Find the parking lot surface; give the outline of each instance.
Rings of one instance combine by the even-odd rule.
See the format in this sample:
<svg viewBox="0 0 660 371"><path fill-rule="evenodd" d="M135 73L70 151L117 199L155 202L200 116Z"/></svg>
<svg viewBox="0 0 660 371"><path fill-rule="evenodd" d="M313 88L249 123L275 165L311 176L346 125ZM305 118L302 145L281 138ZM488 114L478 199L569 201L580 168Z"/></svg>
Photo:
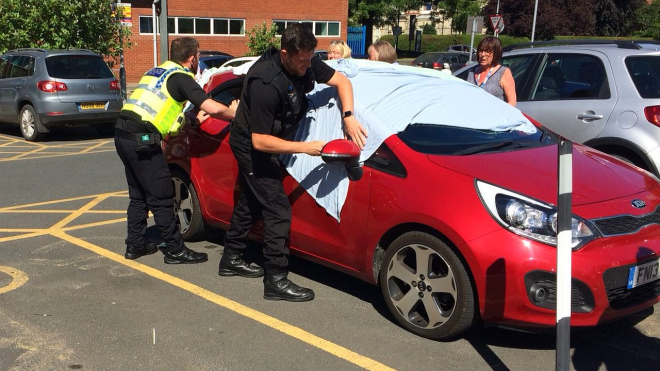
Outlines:
<svg viewBox="0 0 660 371"><path fill-rule="evenodd" d="M181 266L164 264L162 254L155 254L133 261L124 259L125 211L128 202L123 167L114 150L113 138L101 137L90 127L52 133L47 142L25 143L16 127L0 125L0 362L0 370L254 370L555 370L555 334L533 334L497 328L479 329L451 342L436 342L420 338L398 327L389 315L377 287L303 260L292 258L291 267L293 281L316 290L316 300L306 303L264 301L262 279L217 276L217 267L222 251L222 232L213 232L207 240L187 244L193 249L209 253L208 263ZM571 333L571 367L575 370L651 370L660 365L660 304L654 308L620 322ZM157 241L157 232L150 227L148 236Z"/></svg>

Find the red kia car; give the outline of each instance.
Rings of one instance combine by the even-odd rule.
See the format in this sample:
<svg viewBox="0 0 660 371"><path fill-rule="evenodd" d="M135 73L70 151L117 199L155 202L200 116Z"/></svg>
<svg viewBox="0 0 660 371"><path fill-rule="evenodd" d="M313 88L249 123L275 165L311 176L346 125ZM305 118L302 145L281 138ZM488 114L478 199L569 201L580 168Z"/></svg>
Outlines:
<svg viewBox="0 0 660 371"><path fill-rule="evenodd" d="M432 339L452 339L481 320L496 324L532 329L556 326L556 263L557 137L536 123L532 134L515 130L494 132L465 127L411 122L403 130L387 137L373 154L362 163L362 178L350 182L340 218L333 217L289 174L283 181L292 205L291 251L303 257L379 286L386 304L400 325L411 332ZM572 327L592 326L643 310L657 303L660 295L660 185L653 175L588 147L576 144L573 152ZM165 147L176 190L176 206L185 240L199 237L207 226L228 229L236 192L237 165L228 143L229 123L212 118L197 126L187 126L179 135L168 140ZM227 71L214 76L205 89L217 101L227 103L240 96L244 78ZM394 80L419 68L393 66ZM356 101L360 99L362 80L353 79ZM412 102L401 98L399 110L406 110ZM433 105L437 98L416 97L426 104ZM452 82L453 77L442 77L436 83ZM253 237L259 238L261 232L255 229Z"/></svg>

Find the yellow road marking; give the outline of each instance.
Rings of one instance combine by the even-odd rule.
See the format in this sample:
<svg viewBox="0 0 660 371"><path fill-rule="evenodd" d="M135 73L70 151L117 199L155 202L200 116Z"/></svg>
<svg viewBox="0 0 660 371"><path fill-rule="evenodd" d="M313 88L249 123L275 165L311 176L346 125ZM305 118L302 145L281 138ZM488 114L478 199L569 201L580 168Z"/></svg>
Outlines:
<svg viewBox="0 0 660 371"><path fill-rule="evenodd" d="M13 290L25 284L28 280L28 276L23 272L17 269L9 267L4 266L0 266L0 271L5 273L12 277L12 281L6 286L0 288L0 294Z"/></svg>
<svg viewBox="0 0 660 371"><path fill-rule="evenodd" d="M80 239L59 231L53 233L53 235L121 264L128 266L134 269L175 286L248 318L256 321L306 343L363 368L369 370L380 371L395 370L374 360L359 354L339 345L319 337L300 328L292 325L217 294L179 278L135 261L127 260L122 256Z"/></svg>
<svg viewBox="0 0 660 371"><path fill-rule="evenodd" d="M113 139L95 140L91 140L72 143L56 144L51 145L35 142L28 142L20 138L0 135L0 145L3 149L0 154L7 155L11 155L8 157L0 158L0 162L56 157L69 156L93 153L100 153L104 152L115 151ZM112 148L101 148L106 145L112 145ZM20 151L20 149L25 149L25 151ZM65 151L60 150L65 149Z"/></svg>
<svg viewBox="0 0 660 371"><path fill-rule="evenodd" d="M107 212L103 210L90 210L103 201L113 197L126 197L128 192L122 191L50 201L0 208L0 212L25 212L32 213L38 210L25 208L82 200L91 200L78 209L72 210L42 210L49 212L69 213L68 215L51 227L43 229L0 229L0 232L17 232L22 234L0 238L0 243L10 241L49 234L138 271L182 289L229 310L279 331L285 334L365 369L376 371L393 371L395 370L381 363L322 338L302 329L229 299L186 281L156 269L132 260L127 260L123 256L66 233L68 231L122 222L127 219L121 218L75 226L66 226L82 215L93 212L100 213ZM27 275L17 270L11 270L13 279L9 286L0 288L0 293L15 289L27 281ZM108 213L116 213L118 210L109 210Z"/></svg>

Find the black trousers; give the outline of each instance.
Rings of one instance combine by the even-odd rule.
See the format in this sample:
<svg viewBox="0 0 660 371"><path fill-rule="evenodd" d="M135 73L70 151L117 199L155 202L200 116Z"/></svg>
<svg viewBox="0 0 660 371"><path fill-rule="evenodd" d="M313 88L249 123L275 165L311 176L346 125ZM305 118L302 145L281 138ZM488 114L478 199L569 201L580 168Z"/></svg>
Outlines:
<svg viewBox="0 0 660 371"><path fill-rule="evenodd" d="M247 246L249 232L255 221L263 217L264 229L264 244L263 251L266 273L270 275L287 272L289 251L288 246L291 221L291 206L282 184L282 175L280 165L276 155L265 154L254 151L241 135L237 135L232 131L230 138L230 145L238 163L239 169L238 179L240 190L234 207L229 229L225 235L224 246L224 254L241 254Z"/></svg>
<svg viewBox="0 0 660 371"><path fill-rule="evenodd" d="M136 140L114 137L117 152L124 165L130 199L127 211L127 233L126 244L141 246L145 243L145 237L147 226L148 211L152 212L161 236L166 245L169 252L174 253L181 251L185 245L180 233L178 220L174 212L174 191L170 171L168 167L160 145L153 145L150 153L136 153L137 144Z"/></svg>

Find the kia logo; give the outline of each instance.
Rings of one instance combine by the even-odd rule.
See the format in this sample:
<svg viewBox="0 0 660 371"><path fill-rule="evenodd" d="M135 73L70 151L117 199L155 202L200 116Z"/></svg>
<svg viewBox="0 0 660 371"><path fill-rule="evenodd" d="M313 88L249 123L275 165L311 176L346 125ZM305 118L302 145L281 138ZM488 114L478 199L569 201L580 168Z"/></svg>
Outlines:
<svg viewBox="0 0 660 371"><path fill-rule="evenodd" d="M643 200L637 199L631 201L632 206L636 208L640 208L640 209L645 207L646 205L646 204Z"/></svg>

